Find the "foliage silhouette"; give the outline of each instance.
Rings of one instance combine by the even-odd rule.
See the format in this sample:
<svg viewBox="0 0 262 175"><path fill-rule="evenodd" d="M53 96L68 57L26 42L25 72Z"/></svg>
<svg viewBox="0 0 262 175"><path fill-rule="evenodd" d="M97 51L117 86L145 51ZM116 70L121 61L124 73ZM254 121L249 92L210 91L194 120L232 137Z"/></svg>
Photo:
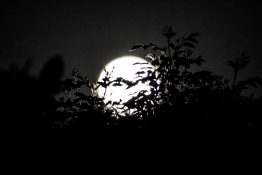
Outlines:
<svg viewBox="0 0 262 175"><path fill-rule="evenodd" d="M148 63L135 63L143 66L136 74L137 79L132 81L119 77L112 80L111 73L105 70L106 74L102 81L92 82L76 68L73 69L71 78L60 80L64 70L63 56L57 55L48 60L37 78L30 75L30 70L32 66L32 60L28 60L20 70L14 63L8 70L1 70L0 75L2 83L1 90L2 94L1 103L2 111L3 127L11 131L16 129L26 131L60 131L71 132L78 131L84 133L89 130L99 130L107 128L143 128L169 131L180 130L184 131L211 130L257 129L261 127L261 106L262 98L256 99L252 96L243 96L242 91L250 87L258 87L262 82L261 78L256 76L245 80L238 80L238 72L245 68L249 62L249 57L244 54L234 60L228 62L234 73L231 81L208 70L192 71L192 65L200 66L207 61L200 56L194 57L192 51L196 48L198 33L194 33L179 38L170 26L164 26L161 31L163 36L166 40L166 46L162 47L153 43L143 44L137 44L130 48L130 53L142 48L147 53L145 58ZM127 89L133 88L140 82L149 84L150 90L142 90L125 102L121 101L114 101L104 102L104 97L97 95L97 88L107 89L110 85L115 86L127 85Z"/></svg>
<svg viewBox="0 0 262 175"><path fill-rule="evenodd" d="M237 81L238 72L246 67L249 62L248 57L243 53L240 57L227 63L233 68L234 74L231 87L230 81L221 76L217 75L210 71L204 70L196 72L192 71L192 65L202 66L200 65L206 61L201 56L193 57L193 50L198 42L197 37L199 33L193 33L189 35L175 39L176 35L170 26L164 26L161 31L166 40L166 47L160 47L153 43L143 44L136 44L129 50L132 52L141 49L148 52L145 58L148 63L135 63L143 66L136 74L138 79L134 81L125 80L121 77L114 79L110 78L110 73L106 70L106 75L101 82L90 83L87 77L82 76L76 68L73 71L71 79L67 79L63 82L66 95L59 100L56 106L51 113L58 118L59 127L67 127L65 123L69 123L69 127L74 126L75 129L86 128L91 127L98 128L149 128L170 130L177 129L193 130L196 129L216 129L225 130L239 128L258 128L260 122L261 109L257 106L261 106L261 99L255 99L251 96L247 97L241 95L241 91L251 86L256 87L262 83L261 78L257 77L250 78L246 80ZM97 88L108 88L110 85L117 86L127 85L127 89L135 87L139 82L148 83L150 87L150 93L144 90L139 92L126 102L118 101L120 102L109 101L106 105L96 92ZM87 88L89 93L84 93L80 92L82 88ZM124 109L124 115L119 114L119 109ZM150 64L153 68L148 66Z"/></svg>
<svg viewBox="0 0 262 175"><path fill-rule="evenodd" d="M54 120L53 126L56 128L72 128L81 130L84 129L90 129L100 128L111 127L113 121L112 114L111 110L106 108L102 98L96 97L93 92L98 88L99 84L94 84L96 83L91 84L87 78L79 74L79 70L75 68L72 73L72 79L66 79L61 83L64 88L64 95L61 97L59 99L54 106L46 115ZM88 96L79 90L83 88L87 88L90 94Z"/></svg>

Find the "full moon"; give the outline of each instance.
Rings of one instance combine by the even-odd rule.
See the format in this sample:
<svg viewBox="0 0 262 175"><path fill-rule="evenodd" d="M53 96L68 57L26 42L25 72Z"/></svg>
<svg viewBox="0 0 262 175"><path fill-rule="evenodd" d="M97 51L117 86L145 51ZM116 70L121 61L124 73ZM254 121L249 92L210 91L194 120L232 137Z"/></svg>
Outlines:
<svg viewBox="0 0 262 175"><path fill-rule="evenodd" d="M125 56L114 59L106 65L104 70L100 73L100 75L98 79L98 82L103 82L103 80L106 76L110 76L110 81L115 80L120 77L124 79L129 81L134 82L139 78L147 76L147 72L149 69L153 69L152 65L151 65L143 59L139 57L131 56ZM128 100L137 95L140 91L145 90L144 92L149 94L150 92L150 88L148 84L140 82L134 86L130 88L124 83L122 81L121 86L115 86L111 83L106 89L101 86L97 89L98 96L104 98L105 103L109 102L109 101L113 103L114 102L118 103L119 102L124 103L128 101ZM135 64L137 63L142 63L140 64Z"/></svg>

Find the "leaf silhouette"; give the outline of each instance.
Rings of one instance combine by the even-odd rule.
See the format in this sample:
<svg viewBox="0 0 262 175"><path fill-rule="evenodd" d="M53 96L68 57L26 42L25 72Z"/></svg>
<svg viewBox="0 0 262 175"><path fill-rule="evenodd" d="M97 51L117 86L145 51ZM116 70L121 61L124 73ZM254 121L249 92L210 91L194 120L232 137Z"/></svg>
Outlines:
<svg viewBox="0 0 262 175"><path fill-rule="evenodd" d="M158 51L164 54L166 52L167 48L165 48L167 47L161 48L157 46L153 46L153 51Z"/></svg>
<svg viewBox="0 0 262 175"><path fill-rule="evenodd" d="M140 48L143 48L145 46L142 44L137 44L133 46L129 51L130 52L134 51Z"/></svg>
<svg viewBox="0 0 262 175"><path fill-rule="evenodd" d="M104 88L105 88L111 83L107 83L99 81L99 82L96 83L100 85Z"/></svg>
<svg viewBox="0 0 262 175"><path fill-rule="evenodd" d="M185 42L181 45L183 46L192 48L196 48L195 47L192 43L188 42Z"/></svg>
<svg viewBox="0 0 262 175"><path fill-rule="evenodd" d="M135 74L138 75L140 75L145 73L145 71L139 71Z"/></svg>
<svg viewBox="0 0 262 175"><path fill-rule="evenodd" d="M195 43L199 43L198 42L195 37L199 36L199 33L193 33L189 35L185 40L190 41Z"/></svg>
<svg viewBox="0 0 262 175"><path fill-rule="evenodd" d="M205 62L207 61L203 59L202 56L198 56L197 58L192 60L191 63L194 63L198 65L199 66L204 62Z"/></svg>
<svg viewBox="0 0 262 175"><path fill-rule="evenodd" d="M147 64L149 63L135 62L137 63L133 63L133 65L142 65Z"/></svg>
<svg viewBox="0 0 262 175"><path fill-rule="evenodd" d="M169 39L176 35L175 31L174 33L172 27L167 25L163 27L162 30L161 29L163 35Z"/></svg>
<svg viewBox="0 0 262 175"><path fill-rule="evenodd" d="M76 96L82 99L86 99L86 95L80 92L76 92L75 95Z"/></svg>

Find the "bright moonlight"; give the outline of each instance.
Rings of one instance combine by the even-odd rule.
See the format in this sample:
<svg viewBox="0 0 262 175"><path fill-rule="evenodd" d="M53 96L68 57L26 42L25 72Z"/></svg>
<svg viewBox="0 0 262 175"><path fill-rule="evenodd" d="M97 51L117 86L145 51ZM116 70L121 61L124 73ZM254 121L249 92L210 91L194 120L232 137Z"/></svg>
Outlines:
<svg viewBox="0 0 262 175"><path fill-rule="evenodd" d="M110 80L114 80L120 77L126 80L134 82L139 78L138 76L142 77L147 76L147 70L152 69L153 67L143 59L138 57L132 56L125 56L114 59L105 66L105 71L103 70L100 74L98 81L103 82L103 78L106 77L106 71L108 72L110 76ZM126 102L134 96L136 96L140 91L144 90L146 91L144 92L149 94L150 90L150 89L149 85L145 83L139 82L138 84L130 88L125 84L121 82L121 86L115 86L111 83L106 89L102 87L98 88L98 96L104 98L104 102L106 103L110 101L113 103L114 102L119 102L121 101L122 103ZM142 71L146 72L144 74L140 74L137 72L144 72ZM143 63L141 64L134 64L136 63Z"/></svg>

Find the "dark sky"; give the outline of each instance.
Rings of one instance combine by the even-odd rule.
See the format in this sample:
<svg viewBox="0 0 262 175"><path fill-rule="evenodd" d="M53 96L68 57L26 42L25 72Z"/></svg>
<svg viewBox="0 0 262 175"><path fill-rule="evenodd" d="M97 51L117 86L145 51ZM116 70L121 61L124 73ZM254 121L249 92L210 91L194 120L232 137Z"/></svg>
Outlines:
<svg viewBox="0 0 262 175"><path fill-rule="evenodd" d="M201 68L213 70L216 74L221 74L227 77L232 76L232 71L226 65L227 60L232 59L239 55L244 51L251 56L252 61L248 69L241 73L241 78L245 78L253 75L258 75L262 76L262 57L261 34L262 30L261 19L262 15L261 8L259 1L245 0L201 0L174 0L148 1L136 0L122 1L77 0L73 1L59 1L29 2L1 2L1 25L2 31L0 35L0 60L1 68L6 68L12 61L21 64L30 56L34 56L34 68L31 73L36 75L45 61L56 54L62 54L66 63L65 76L69 75L75 65L86 75L92 80L96 79L100 71L107 62L116 57L129 54L128 51L134 44L151 42L163 44L164 40L160 33L161 27L166 24L173 26L175 32L181 36L196 32L200 33L199 44L195 53L203 55L208 62Z"/></svg>

